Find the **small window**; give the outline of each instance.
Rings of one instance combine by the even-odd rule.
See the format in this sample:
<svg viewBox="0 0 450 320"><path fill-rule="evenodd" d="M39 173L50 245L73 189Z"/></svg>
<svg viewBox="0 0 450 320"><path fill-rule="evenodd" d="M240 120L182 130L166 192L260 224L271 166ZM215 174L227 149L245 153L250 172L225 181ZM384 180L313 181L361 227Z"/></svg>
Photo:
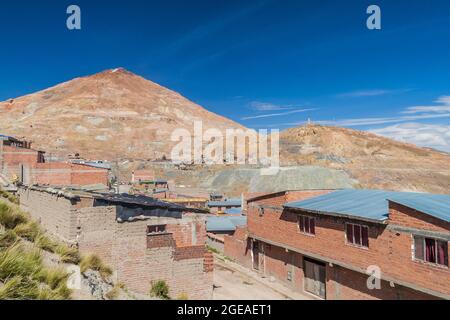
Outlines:
<svg viewBox="0 0 450 320"><path fill-rule="evenodd" d="M310 235L315 235L315 218L306 216L299 216L298 224L299 226L299 230L302 234L303 233Z"/></svg>
<svg viewBox="0 0 450 320"><path fill-rule="evenodd" d="M352 224L348 223L347 225L346 223L346 233L347 243L361 247L369 248L369 244L368 227L366 226L356 224Z"/></svg>
<svg viewBox="0 0 450 320"><path fill-rule="evenodd" d="M417 236L414 236L414 257L415 259L423 261L440 265L448 266L448 242L436 239Z"/></svg>
<svg viewBox="0 0 450 320"><path fill-rule="evenodd" d="M162 233L166 232L166 225L152 225L147 227L147 233L151 234L154 233Z"/></svg>

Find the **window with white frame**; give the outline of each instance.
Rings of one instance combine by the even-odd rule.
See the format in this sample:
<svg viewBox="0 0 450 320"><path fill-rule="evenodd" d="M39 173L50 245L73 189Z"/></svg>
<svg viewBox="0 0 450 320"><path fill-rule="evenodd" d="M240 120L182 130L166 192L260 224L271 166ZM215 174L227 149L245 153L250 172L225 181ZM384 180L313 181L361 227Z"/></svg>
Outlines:
<svg viewBox="0 0 450 320"><path fill-rule="evenodd" d="M445 266L448 266L448 241L431 238L424 237L420 236L414 236L414 259Z"/></svg>
<svg viewBox="0 0 450 320"><path fill-rule="evenodd" d="M347 223L346 226L346 237L347 243L353 245L361 247L368 248L369 246L369 230L368 226L361 225L357 224Z"/></svg>
<svg viewBox="0 0 450 320"><path fill-rule="evenodd" d="M315 218L313 217L300 215L298 219L299 232L310 235L315 235Z"/></svg>

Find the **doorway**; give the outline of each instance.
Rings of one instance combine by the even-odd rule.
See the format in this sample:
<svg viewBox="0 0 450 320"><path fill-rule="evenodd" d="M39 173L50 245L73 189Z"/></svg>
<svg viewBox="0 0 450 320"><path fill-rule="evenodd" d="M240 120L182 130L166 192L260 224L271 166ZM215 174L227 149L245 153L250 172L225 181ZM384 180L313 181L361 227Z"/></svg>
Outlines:
<svg viewBox="0 0 450 320"><path fill-rule="evenodd" d="M323 299L326 299L326 269L325 264L315 260L304 258L304 290L310 293Z"/></svg>
<svg viewBox="0 0 450 320"><path fill-rule="evenodd" d="M255 241L253 241L252 244L252 251L253 265L253 269L255 270L259 270L259 242Z"/></svg>

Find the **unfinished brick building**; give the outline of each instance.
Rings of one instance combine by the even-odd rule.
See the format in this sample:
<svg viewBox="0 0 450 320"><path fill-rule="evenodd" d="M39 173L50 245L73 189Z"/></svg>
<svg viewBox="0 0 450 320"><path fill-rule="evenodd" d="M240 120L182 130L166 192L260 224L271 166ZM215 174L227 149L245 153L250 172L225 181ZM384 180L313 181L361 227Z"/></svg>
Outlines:
<svg viewBox="0 0 450 320"><path fill-rule="evenodd" d="M34 185L32 184L59 186L80 186L98 184L108 185L109 179L109 170L84 164L69 163L61 162L45 162L45 152L31 149L31 143L19 140L12 137L3 136L0 140L0 174L11 180L17 179L20 182L26 185Z"/></svg>
<svg viewBox="0 0 450 320"><path fill-rule="evenodd" d="M450 279L448 242L450 238L450 196L368 190L339 190L337 191L289 192L265 195L247 201L248 227L238 229L233 236L225 236L225 254L240 263L259 272L263 275L276 278L295 290L308 293L323 299L450 299ZM369 289L367 282L369 278L368 271L370 266L377 266L381 274L381 288Z"/></svg>
<svg viewBox="0 0 450 320"><path fill-rule="evenodd" d="M191 210L183 207L158 201L149 197L110 194L104 195L73 191L71 192L53 189L44 189L36 187L22 187L19 191L21 206L40 222L47 231L65 242L78 246L82 253L96 253L115 270L116 280L125 284L129 290L148 295L153 281L164 280L169 285L171 297L175 298L185 293L190 299L210 299L212 295L212 279L213 263L211 254L207 252L205 244L206 235L204 218Z"/></svg>

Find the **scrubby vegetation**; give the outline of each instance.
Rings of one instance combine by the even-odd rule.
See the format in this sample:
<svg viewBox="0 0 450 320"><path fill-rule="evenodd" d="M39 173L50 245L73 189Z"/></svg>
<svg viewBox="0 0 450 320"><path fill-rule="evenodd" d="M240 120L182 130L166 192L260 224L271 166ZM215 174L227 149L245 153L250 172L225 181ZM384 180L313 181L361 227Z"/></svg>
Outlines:
<svg viewBox="0 0 450 320"><path fill-rule="evenodd" d="M0 250L0 281L3 285L0 288L0 299L56 299L61 300L70 298L71 292L66 285L66 281L69 275L64 270L47 268L43 264L41 255L38 249L26 249L20 244L16 244L6 249Z"/></svg>
<svg viewBox="0 0 450 320"><path fill-rule="evenodd" d="M44 264L42 252L45 251L59 256L60 263L79 264L82 273L90 270L98 271L103 280L109 278L112 274L112 270L102 262L98 256L92 255L81 258L79 251L47 236L38 223L32 220L30 216L19 209L17 205L18 201L11 201L15 198L2 190L0 196L0 299L34 300L48 299L63 300L71 298L71 291L67 286L67 280L70 275L62 268L50 268ZM113 299L119 295L120 286L114 286L107 298Z"/></svg>
<svg viewBox="0 0 450 320"><path fill-rule="evenodd" d="M150 295L153 297L156 297L164 300L168 300L170 299L169 292L169 288L166 282L162 280L160 280L155 282L154 282L150 291Z"/></svg>
<svg viewBox="0 0 450 320"><path fill-rule="evenodd" d="M0 189L0 198L4 198L15 204L19 204L19 200L18 197L6 191L1 188Z"/></svg>
<svg viewBox="0 0 450 320"><path fill-rule="evenodd" d="M90 256L83 257L80 264L80 269L82 273L83 273L90 269L91 270L98 271L103 279L105 280L109 278L112 274L112 269L105 265L100 258L96 255L88 255Z"/></svg>

